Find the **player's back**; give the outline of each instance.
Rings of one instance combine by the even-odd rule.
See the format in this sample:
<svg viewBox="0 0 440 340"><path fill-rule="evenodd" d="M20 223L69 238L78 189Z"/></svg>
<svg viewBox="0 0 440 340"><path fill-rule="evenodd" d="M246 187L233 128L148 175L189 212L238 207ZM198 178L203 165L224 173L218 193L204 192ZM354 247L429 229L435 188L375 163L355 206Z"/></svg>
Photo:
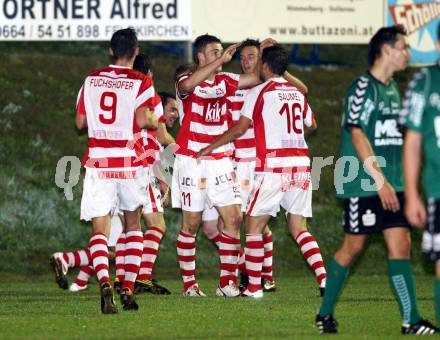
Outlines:
<svg viewBox="0 0 440 340"><path fill-rule="evenodd" d="M110 65L110 66L92 71L85 80L78 97L77 108L78 112L87 115L88 133L89 138L88 149L83 161L84 165L89 167L122 168L144 166L145 161L135 160L142 152L142 145L141 141L132 145L133 141L138 138L134 135L141 131L135 121L135 112L139 107L148 105L154 95L154 89L151 79L142 74L127 67L121 67Z"/></svg>
<svg viewBox="0 0 440 340"><path fill-rule="evenodd" d="M313 114L304 95L295 87L289 83L282 77L277 78L273 78L258 86L250 92L248 101L254 103L253 116L253 121L255 132L257 158L261 161L261 166L266 164L266 168L273 169L283 169L298 166L309 166L308 149L304 136L304 126L312 126ZM262 167L256 167L256 171L263 171Z"/></svg>

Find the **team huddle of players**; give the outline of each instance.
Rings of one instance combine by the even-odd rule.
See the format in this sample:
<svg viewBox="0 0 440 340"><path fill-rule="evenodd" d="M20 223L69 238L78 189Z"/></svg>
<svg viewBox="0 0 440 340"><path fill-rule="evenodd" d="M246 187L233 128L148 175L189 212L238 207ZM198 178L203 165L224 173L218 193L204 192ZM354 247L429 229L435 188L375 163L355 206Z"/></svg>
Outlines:
<svg viewBox="0 0 440 340"><path fill-rule="evenodd" d="M182 225L176 243L183 284L183 296L205 297L196 279L196 236L201 224L205 234L217 247L220 260L220 276L216 294L225 297L243 296L261 299L264 291L276 290L272 270L272 235L267 221L284 207L290 233L297 242L303 255L315 273L324 300L315 321L320 332L335 333L338 326L333 316L335 304L351 264L362 249L368 234L382 231L388 247L390 280L403 317L402 333L432 334L438 330L418 314L409 259L409 224L404 215L403 171L399 171L403 140L399 143L374 143L376 122L398 119L400 111L400 97L392 77L393 73L405 68L409 58L404 31L394 26L378 30L370 43L370 70L354 80L346 99L341 154L354 156L365 165L359 178L373 178L375 190L363 191L359 180L347 184L341 197L344 201L344 243L331 261L328 279L318 244L307 228L307 218L312 216L312 187L307 143L305 137L317 128L313 112L307 102L307 86L287 72L288 54L270 38L260 42L249 39L223 50L220 39L207 34L196 38L194 45L196 66L176 69L176 98L169 94L156 95L146 57L138 54L137 38L132 28L115 32L110 43L111 66L91 71L78 95L76 123L78 128L88 128L88 148L83 160L86 169L80 218L92 221L93 231L88 248L80 251L54 254L51 259L58 286L67 289L66 275L68 268L79 266L81 270L70 291L87 289L88 278L96 272L101 290L101 311L105 314L117 313L109 271L109 247L113 245L116 271L115 285L124 310L138 310L133 294L145 291L160 294L170 294L151 277L162 237L166 230L162 203L169 200L169 189L160 165L159 153L164 146L173 144L175 157L171 189L171 206L182 210ZM222 73L222 66L230 61L238 49L243 74ZM179 116L180 128L176 142L167 130ZM378 157L394 163L391 167L379 167ZM245 247L241 249L240 230L244 219ZM140 214L148 227L144 234L141 230ZM111 225L111 215L121 226ZM415 121L423 114L417 111Z"/></svg>

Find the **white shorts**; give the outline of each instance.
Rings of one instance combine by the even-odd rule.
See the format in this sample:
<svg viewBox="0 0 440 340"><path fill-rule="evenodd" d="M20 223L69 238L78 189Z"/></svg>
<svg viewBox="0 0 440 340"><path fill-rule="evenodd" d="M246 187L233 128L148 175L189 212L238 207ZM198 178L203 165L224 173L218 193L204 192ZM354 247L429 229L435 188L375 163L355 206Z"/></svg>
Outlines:
<svg viewBox="0 0 440 340"><path fill-rule="evenodd" d="M117 243L117 241L124 228L120 217L119 214L115 214L112 216L111 223L110 232L108 240L108 246L111 247L115 247Z"/></svg>
<svg viewBox="0 0 440 340"><path fill-rule="evenodd" d="M205 207L202 214L202 221L211 221L218 220L219 216L219 214L216 208L214 207L208 208L210 207Z"/></svg>
<svg viewBox="0 0 440 340"><path fill-rule="evenodd" d="M172 204L173 208L181 208L186 211L199 212L203 211L207 205L209 207L216 206L221 207L241 203L239 190L236 183L236 179L231 160L227 158L216 160L199 160L182 155L177 155L174 165L172 187Z"/></svg>
<svg viewBox="0 0 440 340"><path fill-rule="evenodd" d="M235 162L235 166L237 178L237 182L239 187L241 200L241 212L247 212L246 208L248 203L249 197L251 193L254 181L255 169L255 161L248 161L244 162Z"/></svg>
<svg viewBox="0 0 440 340"><path fill-rule="evenodd" d="M257 216L270 215L275 217L279 211L281 206L289 213L306 217L312 217L312 189L310 172L297 172L292 174L270 173L255 173L254 187L250 196L246 214L249 216Z"/></svg>
<svg viewBox="0 0 440 340"><path fill-rule="evenodd" d="M133 178L127 179L108 178L103 174L108 174L112 172L119 172L112 169L105 169L87 168L83 186L83 193L81 203L81 219L88 221L96 217L106 216L115 210L118 203L121 210L134 211L141 206L143 206L147 203L148 197L147 188L149 180L149 168L143 168L136 169Z"/></svg>
<svg viewBox="0 0 440 340"><path fill-rule="evenodd" d="M148 199L147 204L143 206L142 214L157 213L157 212L162 213L164 212L162 202L162 197L159 186L158 181L158 179L154 176L152 170L150 173L150 179L148 189L147 188L148 194Z"/></svg>

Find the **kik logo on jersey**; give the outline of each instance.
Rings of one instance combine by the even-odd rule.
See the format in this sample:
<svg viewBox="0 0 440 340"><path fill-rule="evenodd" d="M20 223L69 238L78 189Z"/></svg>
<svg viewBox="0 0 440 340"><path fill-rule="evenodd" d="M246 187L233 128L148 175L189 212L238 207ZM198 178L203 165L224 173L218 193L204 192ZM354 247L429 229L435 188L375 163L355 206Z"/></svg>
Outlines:
<svg viewBox="0 0 440 340"><path fill-rule="evenodd" d="M375 146L399 145L403 145L402 133L399 131L396 119L387 119L383 121L377 121L375 125L375 141L374 139Z"/></svg>
<svg viewBox="0 0 440 340"><path fill-rule="evenodd" d="M221 116L226 113L226 103L221 104L220 101L217 101L214 103L209 102L206 108L205 115L205 121L208 122L220 122L221 120Z"/></svg>

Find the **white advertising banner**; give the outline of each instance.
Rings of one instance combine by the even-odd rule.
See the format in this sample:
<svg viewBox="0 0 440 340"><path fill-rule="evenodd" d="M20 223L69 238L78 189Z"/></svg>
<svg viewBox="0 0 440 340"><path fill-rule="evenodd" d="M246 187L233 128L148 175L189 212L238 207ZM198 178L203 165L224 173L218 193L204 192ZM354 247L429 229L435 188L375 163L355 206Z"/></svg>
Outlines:
<svg viewBox="0 0 440 340"><path fill-rule="evenodd" d="M384 0L246 0L225 0L219 1L193 0L193 39L201 34L208 33L218 36L223 42L233 42L240 41L248 37L261 39L270 36L274 38L281 43L320 43L343 44L358 44L367 43L376 30L383 26L385 19L385 9L386 5Z"/></svg>
<svg viewBox="0 0 440 340"><path fill-rule="evenodd" d="M53 40L109 40L114 31L123 28L130 26L136 29L139 40L158 41L181 41L190 40L192 31L191 0L54 0L0 0L0 41L22 40L30 41Z"/></svg>

